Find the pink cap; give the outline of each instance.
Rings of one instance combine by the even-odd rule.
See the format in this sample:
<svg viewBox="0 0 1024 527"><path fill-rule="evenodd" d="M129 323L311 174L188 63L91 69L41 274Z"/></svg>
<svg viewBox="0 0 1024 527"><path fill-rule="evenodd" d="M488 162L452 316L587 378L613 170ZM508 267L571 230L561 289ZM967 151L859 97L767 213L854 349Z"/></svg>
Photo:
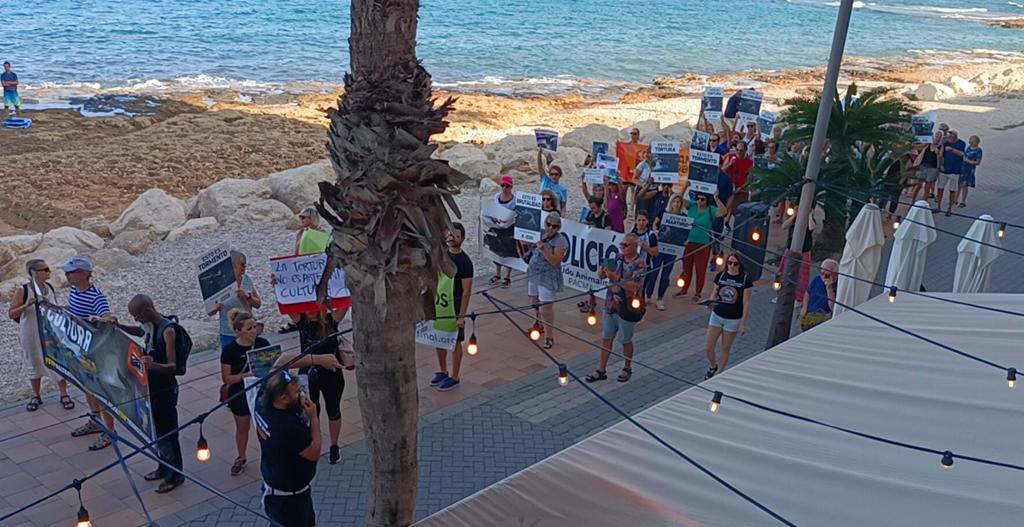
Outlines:
<svg viewBox="0 0 1024 527"><path fill-rule="evenodd" d="M503 175L500 179L500 184L503 185L513 185L513 179L511 176L507 175Z"/></svg>

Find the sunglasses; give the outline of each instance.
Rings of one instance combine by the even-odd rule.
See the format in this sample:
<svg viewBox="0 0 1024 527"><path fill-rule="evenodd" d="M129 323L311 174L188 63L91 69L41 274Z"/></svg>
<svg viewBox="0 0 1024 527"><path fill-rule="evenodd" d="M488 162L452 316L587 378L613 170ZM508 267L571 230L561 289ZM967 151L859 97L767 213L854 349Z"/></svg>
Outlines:
<svg viewBox="0 0 1024 527"><path fill-rule="evenodd" d="M560 224L550 223L546 223L546 227L551 228L559 228L560 226Z"/></svg>
<svg viewBox="0 0 1024 527"><path fill-rule="evenodd" d="M552 201L552 198L546 197L542 198L542 201Z"/></svg>
<svg viewBox="0 0 1024 527"><path fill-rule="evenodd" d="M308 215L300 215L299 218L302 219L308 219L311 217Z"/></svg>
<svg viewBox="0 0 1024 527"><path fill-rule="evenodd" d="M500 186L503 188L510 188L513 186L510 184L501 184Z"/></svg>
<svg viewBox="0 0 1024 527"><path fill-rule="evenodd" d="M700 196L696 199L699 201L707 201L707 198L704 196Z"/></svg>
<svg viewBox="0 0 1024 527"><path fill-rule="evenodd" d="M741 264L737 261L728 261L727 264L729 266L737 266L737 267Z"/></svg>
<svg viewBox="0 0 1024 527"><path fill-rule="evenodd" d="M51 272L50 268L46 267L48 268L42 268L34 269L34 272L42 272L49 273Z"/></svg>
<svg viewBox="0 0 1024 527"><path fill-rule="evenodd" d="M562 175L562 173L557 171L553 171L549 173L552 176L556 176L561 177Z"/></svg>

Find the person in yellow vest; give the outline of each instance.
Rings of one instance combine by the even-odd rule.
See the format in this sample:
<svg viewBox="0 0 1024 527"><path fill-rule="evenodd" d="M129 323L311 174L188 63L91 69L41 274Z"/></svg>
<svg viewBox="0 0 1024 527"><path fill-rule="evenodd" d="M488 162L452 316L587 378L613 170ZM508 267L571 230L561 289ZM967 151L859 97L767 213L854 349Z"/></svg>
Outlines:
<svg viewBox="0 0 1024 527"><path fill-rule="evenodd" d="M300 255L311 254L325 252L329 238L329 234L320 229L320 216L315 207L310 206L301 211L298 215L301 223L300 229L296 231L295 240L294 255Z"/></svg>

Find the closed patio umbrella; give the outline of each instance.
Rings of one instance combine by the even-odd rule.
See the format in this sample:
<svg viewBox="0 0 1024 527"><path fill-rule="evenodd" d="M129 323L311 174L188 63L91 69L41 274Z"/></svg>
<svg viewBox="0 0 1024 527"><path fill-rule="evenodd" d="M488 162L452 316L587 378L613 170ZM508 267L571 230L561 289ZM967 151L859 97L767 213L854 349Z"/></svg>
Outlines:
<svg viewBox="0 0 1024 527"><path fill-rule="evenodd" d="M880 209L874 204L867 204L862 209L846 234L846 241L838 269L839 273L836 297L837 303L833 310L833 316L837 316L845 310L840 304L854 307L866 301L870 295L872 284L862 280L874 281L881 259L885 238L882 226ZM863 280L854 279L849 276L856 277Z"/></svg>
<svg viewBox="0 0 1024 527"><path fill-rule="evenodd" d="M894 241L889 261L885 283L886 287L896 286L900 290L919 291L923 280L928 245L934 242L936 238L931 208L928 202L922 200L915 203L908 212L906 217L894 235Z"/></svg>
<svg viewBox="0 0 1024 527"><path fill-rule="evenodd" d="M998 227L991 216L986 214L981 216L974 222L964 238L957 247L958 255L953 285L953 292L960 293L972 293L987 292L990 284L992 264L1001 252L997 247L1002 247L998 234Z"/></svg>

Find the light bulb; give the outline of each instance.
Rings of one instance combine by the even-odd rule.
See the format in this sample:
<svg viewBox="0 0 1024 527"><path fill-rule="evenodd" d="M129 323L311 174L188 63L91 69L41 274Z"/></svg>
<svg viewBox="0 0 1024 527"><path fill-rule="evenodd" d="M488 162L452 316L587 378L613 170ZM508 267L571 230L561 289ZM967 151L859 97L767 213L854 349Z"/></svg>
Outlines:
<svg viewBox="0 0 1024 527"><path fill-rule="evenodd" d="M1006 224L1007 223L1000 223L997 233L997 234L999 238L1003 238L1005 236Z"/></svg>
<svg viewBox="0 0 1024 527"><path fill-rule="evenodd" d="M597 316L595 311L592 307L589 312L587 314L587 321L588 325L593 326L597 324Z"/></svg>
<svg viewBox="0 0 1024 527"><path fill-rule="evenodd" d="M795 215L796 211L794 207L790 206L788 208L787 206L786 212L787 216L791 216Z"/></svg>
<svg viewBox="0 0 1024 527"><path fill-rule="evenodd" d="M896 216L893 221L892 226L894 230L898 230L900 226L901 218L900 216Z"/></svg>
<svg viewBox="0 0 1024 527"><path fill-rule="evenodd" d="M77 527L92 527L90 519L89 514L84 505L81 505L78 512L77 517Z"/></svg>
<svg viewBox="0 0 1024 527"><path fill-rule="evenodd" d="M716 266L720 266L724 265L725 261L725 259L723 253L719 252L716 256L715 258L715 262Z"/></svg>
<svg viewBox="0 0 1024 527"><path fill-rule="evenodd" d="M954 461L952 452L948 450L944 452L941 462L944 470L947 470L953 465Z"/></svg>
<svg viewBox="0 0 1024 527"><path fill-rule="evenodd" d="M199 439L197 443L196 457L198 461L203 462L209 461L212 457L212 453L204 436L200 435Z"/></svg>
<svg viewBox="0 0 1024 527"><path fill-rule="evenodd" d="M533 326L530 328L529 335L530 339L537 342L540 338L542 333L542 329L539 324L540 323L535 322Z"/></svg>
<svg viewBox="0 0 1024 527"><path fill-rule="evenodd" d="M478 346L477 339L474 332L470 338L467 344L467 352L470 356L474 356L479 352Z"/></svg>
<svg viewBox="0 0 1024 527"><path fill-rule="evenodd" d="M677 279L677 287L681 289L685 288L686 284L686 283L685 279L683 275L680 275Z"/></svg>
<svg viewBox="0 0 1024 527"><path fill-rule="evenodd" d="M631 301L631 307L634 309L640 309L642 302L640 298L641 297L633 297Z"/></svg>
<svg viewBox="0 0 1024 527"><path fill-rule="evenodd" d="M897 287L895 286L891 286L889 292L888 299L890 303L894 303L896 299L897 291Z"/></svg>
<svg viewBox="0 0 1024 527"><path fill-rule="evenodd" d="M559 364L558 368L559 372L558 377L558 382L560 386L566 386L569 382L569 377L567 367L565 364Z"/></svg>
<svg viewBox="0 0 1024 527"><path fill-rule="evenodd" d="M710 404L709 410L713 413L718 413L723 395L722 391L715 391L712 400Z"/></svg>
<svg viewBox="0 0 1024 527"><path fill-rule="evenodd" d="M760 240L762 235L759 229L755 229L751 234L751 239L756 242Z"/></svg>
<svg viewBox="0 0 1024 527"><path fill-rule="evenodd" d="M772 285L774 290L777 291L781 290L782 284L782 283L778 276L776 276L773 281Z"/></svg>
<svg viewBox="0 0 1024 527"><path fill-rule="evenodd" d="M1007 377L1006 377L1009 390L1010 389L1015 389L1017 369L1013 368L1008 368L1007 373Z"/></svg>

